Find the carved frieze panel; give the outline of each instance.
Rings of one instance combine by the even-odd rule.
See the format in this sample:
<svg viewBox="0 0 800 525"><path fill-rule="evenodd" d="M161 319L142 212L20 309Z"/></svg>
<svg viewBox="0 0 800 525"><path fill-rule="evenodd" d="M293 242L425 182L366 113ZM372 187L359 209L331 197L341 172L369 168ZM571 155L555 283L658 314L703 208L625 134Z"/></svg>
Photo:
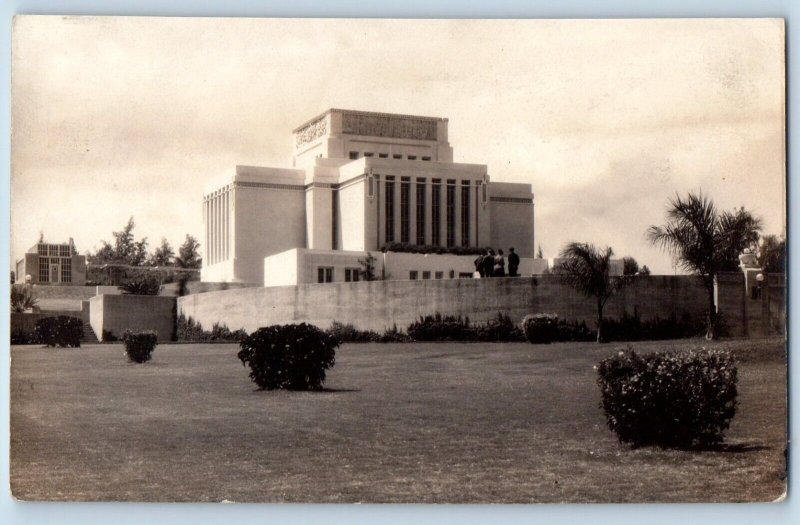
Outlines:
<svg viewBox="0 0 800 525"><path fill-rule="evenodd" d="M311 123L299 130L295 133L296 146L300 146L316 139L325 134L326 130L326 120L324 117Z"/></svg>
<svg viewBox="0 0 800 525"><path fill-rule="evenodd" d="M380 115L365 115L344 113L342 117L342 132L348 134L420 140L436 140L436 122L431 120L419 119L411 117Z"/></svg>

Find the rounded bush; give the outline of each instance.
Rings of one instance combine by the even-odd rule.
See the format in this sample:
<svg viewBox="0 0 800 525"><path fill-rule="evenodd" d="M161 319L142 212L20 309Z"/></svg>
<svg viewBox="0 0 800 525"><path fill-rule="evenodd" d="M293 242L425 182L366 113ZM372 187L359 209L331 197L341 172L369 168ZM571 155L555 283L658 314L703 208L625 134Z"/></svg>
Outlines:
<svg viewBox="0 0 800 525"><path fill-rule="evenodd" d="M534 344L549 343L556 340L559 336L558 327L558 316L554 314L550 314L540 313L541 314L528 315L524 318L522 324L525 337L529 342Z"/></svg>
<svg viewBox="0 0 800 525"><path fill-rule="evenodd" d="M125 348L125 352L129 360L136 363L143 363L148 361L152 358L152 354L157 344L157 333L153 331L148 331L136 332L129 330L124 331L122 338Z"/></svg>
<svg viewBox="0 0 800 525"><path fill-rule="evenodd" d="M601 361L598 367L598 382L602 395L602 404L609 428L616 433L620 441L637 446L653 445L674 448L715 445L722 442L724 433L736 412L737 382L737 368L730 352L719 350L691 349L677 352L660 352L642 355L629 350Z"/></svg>
<svg viewBox="0 0 800 525"><path fill-rule="evenodd" d="M320 390L325 379L325 371L335 365L335 349L341 343L338 339L313 325L303 324L275 325L258 329L241 342L238 357L245 366L249 365L251 370L249 376L261 389Z"/></svg>

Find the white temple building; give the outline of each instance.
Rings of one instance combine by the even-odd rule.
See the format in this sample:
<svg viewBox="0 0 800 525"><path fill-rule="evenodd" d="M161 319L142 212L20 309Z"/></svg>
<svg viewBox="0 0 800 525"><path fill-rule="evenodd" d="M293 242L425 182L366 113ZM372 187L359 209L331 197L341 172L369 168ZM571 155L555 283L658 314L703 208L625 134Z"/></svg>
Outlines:
<svg viewBox="0 0 800 525"><path fill-rule="evenodd" d="M474 255L398 253L390 245L405 247L436 246L450 252L469 247L490 247L508 252L512 246L521 258L520 274L542 273L548 262L534 258L534 207L532 189L530 184L490 182L486 164L453 163L453 150L448 140L448 119L440 118L331 109L295 128L292 168L237 166L222 178L210 182L204 190L203 207L205 257L202 272L202 281L260 283L266 286L358 280L359 261L369 252L377 258L381 274L392 279L454 278L472 276Z"/></svg>

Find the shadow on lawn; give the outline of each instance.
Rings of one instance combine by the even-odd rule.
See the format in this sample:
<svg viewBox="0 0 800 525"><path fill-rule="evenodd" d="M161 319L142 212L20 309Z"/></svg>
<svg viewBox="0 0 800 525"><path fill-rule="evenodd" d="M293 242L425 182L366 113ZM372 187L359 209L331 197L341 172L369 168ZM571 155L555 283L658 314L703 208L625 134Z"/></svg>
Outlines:
<svg viewBox="0 0 800 525"><path fill-rule="evenodd" d="M754 452L772 449L771 447L760 445L744 443L734 444L728 444L722 443L722 444L693 447L690 451L715 452L738 453Z"/></svg>
<svg viewBox="0 0 800 525"><path fill-rule="evenodd" d="M309 389L272 389L274 390L256 388L252 392L285 392L298 393L321 394L335 394L356 392L360 392L362 389L333 388Z"/></svg>

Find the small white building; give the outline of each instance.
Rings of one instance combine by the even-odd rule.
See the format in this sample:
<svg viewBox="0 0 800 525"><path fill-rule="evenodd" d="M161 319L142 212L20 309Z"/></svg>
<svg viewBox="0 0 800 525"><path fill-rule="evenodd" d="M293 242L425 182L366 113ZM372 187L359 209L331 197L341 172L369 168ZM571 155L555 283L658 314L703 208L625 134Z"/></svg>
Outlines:
<svg viewBox="0 0 800 525"><path fill-rule="evenodd" d="M491 182L486 165L453 163L453 150L448 141L448 119L440 118L331 109L294 129L293 168L238 166L222 178L210 182L204 193L203 212L206 251L201 276L202 281L261 283L269 286L316 282L343 281L360 267L358 261L370 252L380 261L380 269L389 279L449 278L472 275L474 255L463 256L382 252L396 242L404 246L431 246L446 249L489 247L504 250L506 257L512 246L521 258L520 274L542 273L547 261L534 260L534 205L531 184Z"/></svg>

